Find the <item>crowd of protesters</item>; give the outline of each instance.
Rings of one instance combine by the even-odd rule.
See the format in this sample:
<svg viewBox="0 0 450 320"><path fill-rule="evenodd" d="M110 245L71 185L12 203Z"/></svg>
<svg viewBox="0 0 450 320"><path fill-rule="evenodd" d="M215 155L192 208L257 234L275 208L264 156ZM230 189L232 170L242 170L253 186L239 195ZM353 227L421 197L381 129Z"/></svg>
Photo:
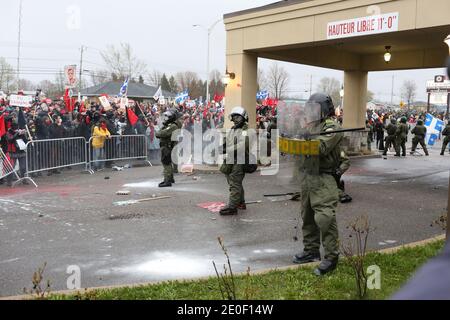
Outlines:
<svg viewBox="0 0 450 320"><path fill-rule="evenodd" d="M25 174L25 151L19 147L17 140L22 140L25 144L29 141L83 137L87 141L92 140L94 170L101 170L106 166L111 167L112 163L103 161L105 156L104 144L112 136L146 135L148 160L153 163L159 164L160 155L159 141L154 134L162 125L161 115L168 109L176 110L181 128L193 133L194 127L201 127L203 133L210 129L224 128L224 107L218 102L213 101L207 105L201 105L186 103L161 105L157 103L146 103L131 101L129 108L124 109L118 104L111 102L110 107L107 111L100 103L92 102L75 102L68 112L65 100L53 101L46 99L36 102L30 107L21 108L10 106L7 100L0 99L0 129L3 124L4 132L0 134L2 149L14 165L19 162L19 175ZM376 142L377 149L383 150L386 127L391 119L407 118L410 125L414 126L419 119L424 120L427 113L421 113L414 110L400 111L381 110L377 111L367 110L367 126L370 132L368 142ZM269 130L277 128L277 106L261 102L256 105L256 128ZM59 168L47 171L47 175L60 174ZM433 112L434 117L444 120L444 113ZM10 174L7 180L9 185L13 179ZM342 122L342 113L337 119ZM1 185L5 182L0 180Z"/></svg>
<svg viewBox="0 0 450 320"><path fill-rule="evenodd" d="M214 102L207 105L200 105L184 103L176 104L172 103L164 105L131 101L129 108L124 109L112 101L107 111L101 104L94 102L76 102L68 109L64 100L50 102L48 98L36 102L29 107L21 108L10 106L8 100L0 99L0 121L4 129L3 135L0 131L0 140L2 149L14 166L17 159L20 164L20 174L23 175L25 170L25 151L18 147L17 140L24 142L41 140L83 137L88 141L92 138L94 169L101 170L105 165L104 161L96 162L105 158L103 146L106 140L112 136L135 135L146 135L146 139L149 161L157 164L159 160L159 140L155 137L155 133L162 125L161 115L169 108L176 110L183 129L193 131L194 126L200 124L203 132L209 129L222 128L224 124L224 110L220 102ZM49 170L48 175L61 173L59 169ZM12 174L8 178L8 184L11 184ZM107 166L112 164L107 162Z"/></svg>

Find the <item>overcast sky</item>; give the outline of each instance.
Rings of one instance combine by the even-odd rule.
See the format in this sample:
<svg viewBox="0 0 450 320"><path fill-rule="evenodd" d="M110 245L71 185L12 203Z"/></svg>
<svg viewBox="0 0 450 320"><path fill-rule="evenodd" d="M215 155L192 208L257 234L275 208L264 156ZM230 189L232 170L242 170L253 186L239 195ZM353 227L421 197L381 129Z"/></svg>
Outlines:
<svg viewBox="0 0 450 320"><path fill-rule="evenodd" d="M207 34L206 30L192 27L193 24L200 24L207 28L227 13L268 4L276 0L153 0L149 1L135 0L120 1L116 0L23 0L21 67L23 77L35 82L45 79L54 79L52 72L60 70L67 64L79 64L80 56L79 48L83 45L88 47L84 57L85 63L83 69L95 70L105 68L99 52L109 44L130 43L137 56L147 63L150 70L155 69L170 74L181 71L196 71L202 78L206 78ZM16 68L17 53L19 0L2 0L2 28L0 28L0 54ZM343 81L343 73L338 71L291 64L282 63L290 75L289 94L307 97L310 84L310 75L313 74L313 91L316 87L322 77L331 76ZM418 88L417 99L426 101L425 82L438 74L445 74L444 69L427 69L429 70L395 72L394 101L400 102L400 89L404 81L410 79L416 81ZM223 23L219 23L214 29L211 36L211 69L225 70L225 48L226 36ZM375 93L375 97L383 101L391 101L391 92L392 72L369 73L369 89ZM260 66L266 70L273 61L260 59Z"/></svg>

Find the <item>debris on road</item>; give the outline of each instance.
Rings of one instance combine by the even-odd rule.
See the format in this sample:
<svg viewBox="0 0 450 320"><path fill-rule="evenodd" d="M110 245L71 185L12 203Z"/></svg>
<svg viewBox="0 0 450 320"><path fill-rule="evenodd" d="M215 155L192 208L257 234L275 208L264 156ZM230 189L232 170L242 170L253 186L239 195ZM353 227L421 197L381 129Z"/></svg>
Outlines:
<svg viewBox="0 0 450 320"><path fill-rule="evenodd" d="M157 200L171 198L170 196L163 196L159 197L155 197L143 199L137 200L120 201L112 203L115 206L124 206L136 204L143 202L155 200Z"/></svg>
<svg viewBox="0 0 450 320"><path fill-rule="evenodd" d="M116 195L130 195L131 193L130 191L126 190L120 190L116 192Z"/></svg>

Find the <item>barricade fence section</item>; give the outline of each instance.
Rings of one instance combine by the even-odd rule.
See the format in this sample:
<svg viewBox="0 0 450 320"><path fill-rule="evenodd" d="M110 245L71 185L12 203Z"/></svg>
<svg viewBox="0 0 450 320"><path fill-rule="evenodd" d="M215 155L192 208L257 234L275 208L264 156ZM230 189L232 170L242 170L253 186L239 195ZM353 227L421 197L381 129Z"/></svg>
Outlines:
<svg viewBox="0 0 450 320"><path fill-rule="evenodd" d="M54 170L61 168L87 164L88 158L86 144L86 140L83 136L76 138L51 139L45 140L35 140L27 143L26 156L26 175L43 171Z"/></svg>
<svg viewBox="0 0 450 320"><path fill-rule="evenodd" d="M92 137L89 141L89 169L98 168L102 167L106 162L126 160L142 160L146 161L151 165L150 161L148 161L147 139L145 135L123 135L119 136L112 136L104 141L103 147L99 147L98 141L93 141L99 137Z"/></svg>
<svg viewBox="0 0 450 320"><path fill-rule="evenodd" d="M2 149L0 147L0 179L1 179L5 178L11 174L15 173L15 171L10 160L4 153ZM17 177L17 172L16 175Z"/></svg>

